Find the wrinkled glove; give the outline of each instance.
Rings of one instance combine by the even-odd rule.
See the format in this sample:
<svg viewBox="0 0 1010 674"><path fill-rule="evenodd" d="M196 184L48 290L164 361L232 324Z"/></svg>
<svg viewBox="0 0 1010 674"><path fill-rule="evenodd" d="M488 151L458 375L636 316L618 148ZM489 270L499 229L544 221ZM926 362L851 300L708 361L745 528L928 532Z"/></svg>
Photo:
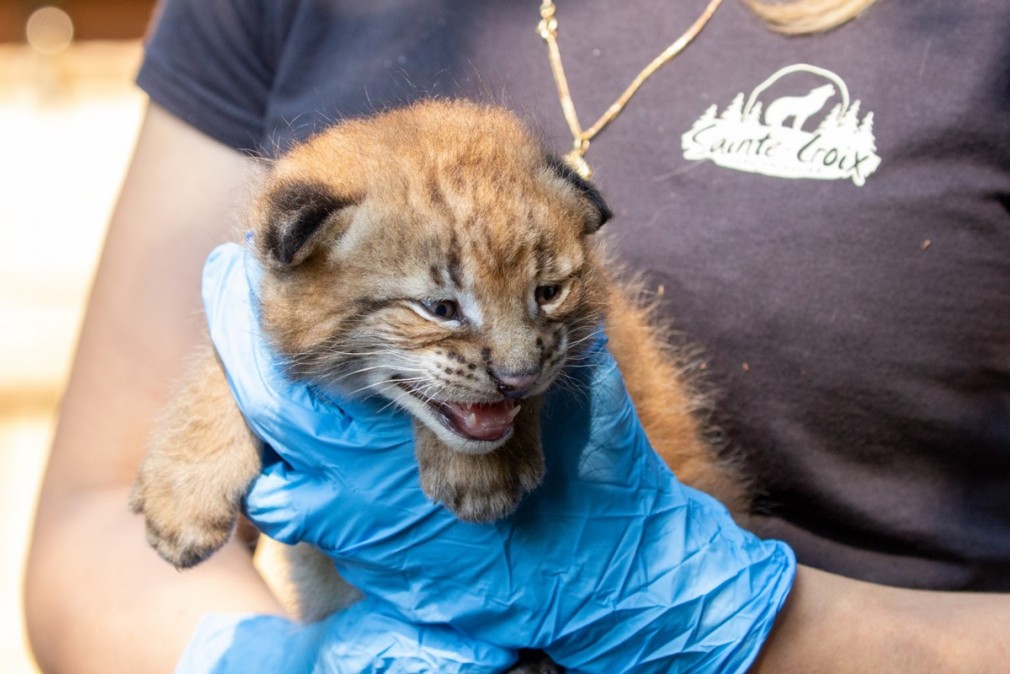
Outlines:
<svg viewBox="0 0 1010 674"><path fill-rule="evenodd" d="M382 614L372 602L366 599L315 624L301 625L277 616L256 615L210 614L203 617L176 668L176 674L394 674L427 674L433 672L452 674L492 674L500 671L515 659L511 652L465 639L449 628L409 624L401 619Z"/></svg>
<svg viewBox="0 0 1010 674"><path fill-rule="evenodd" d="M420 488L409 419L382 400L336 401L309 386L287 380L258 332L254 295L261 272L252 254L235 245L218 248L205 267L204 292L212 338L225 366L237 400L251 427L274 451L247 497L247 514L266 534L288 543L307 541L329 554L346 580L416 624L446 624L479 640L509 648L544 648L555 661L573 670L591 672L743 672L754 659L789 591L795 571L795 557L784 543L761 540L737 527L722 504L679 483L649 447L614 362L601 343L583 365L570 373L580 386L547 397L542 421L548 475L542 487L527 497L513 516L493 524L477 525L460 522L443 506L429 502Z"/></svg>

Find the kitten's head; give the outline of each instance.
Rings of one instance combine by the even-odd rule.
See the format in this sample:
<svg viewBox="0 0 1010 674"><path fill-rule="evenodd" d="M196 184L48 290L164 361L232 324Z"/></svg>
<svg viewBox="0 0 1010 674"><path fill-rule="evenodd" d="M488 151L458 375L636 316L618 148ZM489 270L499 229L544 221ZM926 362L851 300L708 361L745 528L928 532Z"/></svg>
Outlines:
<svg viewBox="0 0 1010 674"><path fill-rule="evenodd" d="M459 102L427 102L367 119L341 123L298 147L279 161L256 208L258 254L266 270L261 296L264 327L275 348L286 358L290 374L346 395L380 394L402 406L458 451L481 453L498 447L512 434L512 422L523 397L542 393L600 325L603 300L600 273L589 238L611 215L596 189L546 153L510 112Z"/></svg>

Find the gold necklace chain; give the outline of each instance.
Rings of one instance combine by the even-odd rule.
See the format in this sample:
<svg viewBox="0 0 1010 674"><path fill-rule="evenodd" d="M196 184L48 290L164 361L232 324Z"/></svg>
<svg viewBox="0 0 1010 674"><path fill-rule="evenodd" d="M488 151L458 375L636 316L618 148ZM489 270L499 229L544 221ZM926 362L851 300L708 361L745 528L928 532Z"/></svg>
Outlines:
<svg viewBox="0 0 1010 674"><path fill-rule="evenodd" d="M573 148L564 158L584 179L591 177L591 170L584 157L592 140L619 115L632 97L649 77L686 48L709 22L722 0L711 0L705 10L687 30L637 74L631 83L625 90L592 126L583 130L579 121L566 78L557 39L558 27L554 0L543 0L540 9L541 20L537 30L546 43L552 72L557 88L563 113L573 137Z"/></svg>

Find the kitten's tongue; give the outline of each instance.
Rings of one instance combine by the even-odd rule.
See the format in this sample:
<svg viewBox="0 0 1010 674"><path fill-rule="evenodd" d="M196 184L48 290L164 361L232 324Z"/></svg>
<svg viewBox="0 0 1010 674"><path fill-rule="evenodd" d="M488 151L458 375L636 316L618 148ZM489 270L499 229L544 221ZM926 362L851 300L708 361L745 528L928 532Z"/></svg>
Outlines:
<svg viewBox="0 0 1010 674"><path fill-rule="evenodd" d="M520 409L512 400L505 400L497 403L487 404L443 403L442 408L449 418L455 430L462 435L475 440L490 441L500 439L510 431L514 419Z"/></svg>

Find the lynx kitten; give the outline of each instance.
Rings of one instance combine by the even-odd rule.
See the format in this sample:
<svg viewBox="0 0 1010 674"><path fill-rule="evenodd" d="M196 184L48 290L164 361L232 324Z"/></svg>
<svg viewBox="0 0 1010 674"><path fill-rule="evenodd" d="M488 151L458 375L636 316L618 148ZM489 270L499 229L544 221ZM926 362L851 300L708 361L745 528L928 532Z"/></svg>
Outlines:
<svg viewBox="0 0 1010 674"><path fill-rule="evenodd" d="M259 292L263 333L288 365L288 375L343 395L363 391L386 397L413 415L421 485L427 495L467 521L484 522L508 516L544 476L537 401L603 324L651 442L683 480L738 506L738 483L715 461L691 413L696 400L680 380L678 365L648 321L648 313L611 279L594 247L593 234L612 216L598 190L544 151L513 115L500 109L459 102L426 102L366 119L342 122L299 146L277 162L252 212L256 253L265 271ZM131 506L146 517L149 542L177 568L198 564L225 543L234 528L242 496L261 468L258 448L235 405L219 363L209 348L181 391L152 442L131 497ZM332 564L316 564L299 552L294 563L303 567L302 577L332 574ZM317 603L296 605L304 617L318 617L341 602Z"/></svg>

